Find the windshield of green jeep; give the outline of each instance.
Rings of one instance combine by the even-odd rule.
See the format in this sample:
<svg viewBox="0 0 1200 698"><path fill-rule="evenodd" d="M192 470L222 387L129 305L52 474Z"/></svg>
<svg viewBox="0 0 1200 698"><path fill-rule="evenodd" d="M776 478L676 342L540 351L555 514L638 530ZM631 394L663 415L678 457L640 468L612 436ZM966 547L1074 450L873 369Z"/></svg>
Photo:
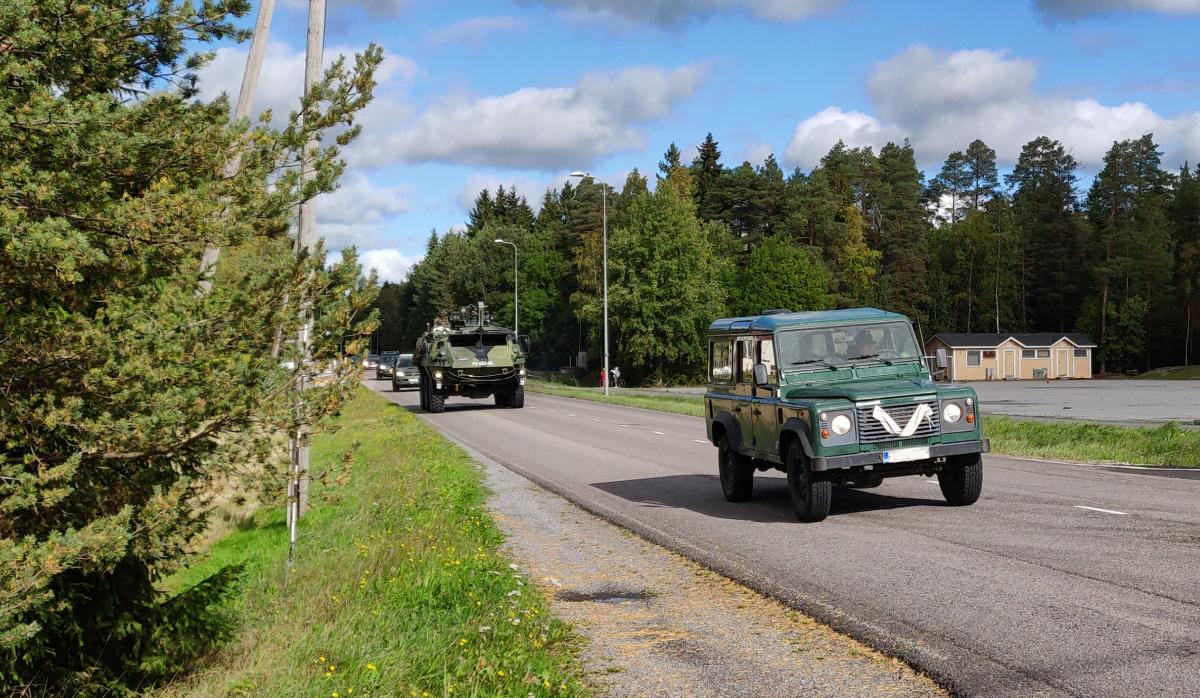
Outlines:
<svg viewBox="0 0 1200 698"><path fill-rule="evenodd" d="M903 322L890 322L780 331L779 336L779 348L780 368L785 371L812 368L832 368L872 362L886 362L917 359L921 356L911 326Z"/></svg>

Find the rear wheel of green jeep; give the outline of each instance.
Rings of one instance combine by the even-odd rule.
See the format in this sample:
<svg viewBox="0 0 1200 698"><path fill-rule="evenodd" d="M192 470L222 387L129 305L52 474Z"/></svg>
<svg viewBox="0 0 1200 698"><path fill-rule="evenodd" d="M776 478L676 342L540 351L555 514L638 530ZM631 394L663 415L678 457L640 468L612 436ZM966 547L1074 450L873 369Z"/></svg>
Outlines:
<svg viewBox="0 0 1200 698"><path fill-rule="evenodd" d="M734 502L744 502L751 499L753 492L753 480L754 468L752 463L748 457L735 451L731 446L727 435L722 434L718 441L718 466L721 483L724 495L727 501Z"/></svg>
<svg viewBox="0 0 1200 698"><path fill-rule="evenodd" d="M962 506L974 504L979 498L982 490L983 474L982 458L980 454L970 454L949 459L938 476L940 488L947 502L953 506Z"/></svg>
<svg viewBox="0 0 1200 698"><path fill-rule="evenodd" d="M821 477L812 471L799 441L793 441L788 449L786 463L789 495L798 518L805 522L817 522L826 518L830 509L832 494L832 484L830 480Z"/></svg>

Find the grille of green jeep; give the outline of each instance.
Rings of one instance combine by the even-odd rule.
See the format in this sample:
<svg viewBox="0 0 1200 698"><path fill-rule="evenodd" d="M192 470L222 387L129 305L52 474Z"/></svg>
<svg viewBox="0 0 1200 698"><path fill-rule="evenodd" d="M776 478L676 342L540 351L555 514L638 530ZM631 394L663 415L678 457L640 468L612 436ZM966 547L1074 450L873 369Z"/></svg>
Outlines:
<svg viewBox="0 0 1200 698"><path fill-rule="evenodd" d="M920 404L928 404L932 410L932 414L920 423L914 433L906 437L901 437L888 431L884 424L873 416L876 405L858 406L856 412L859 441L863 443L875 443L887 441L895 441L903 439L922 440L940 433L940 416L937 402L920 401L904 404L884 405L883 408L899 427L903 428L909 421Z"/></svg>

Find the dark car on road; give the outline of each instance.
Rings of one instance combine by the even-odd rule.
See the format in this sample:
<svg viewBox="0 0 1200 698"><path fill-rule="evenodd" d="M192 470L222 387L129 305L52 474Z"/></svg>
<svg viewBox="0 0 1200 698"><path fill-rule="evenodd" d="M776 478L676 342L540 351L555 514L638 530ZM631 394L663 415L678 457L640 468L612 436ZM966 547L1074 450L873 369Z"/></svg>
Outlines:
<svg viewBox="0 0 1200 698"><path fill-rule="evenodd" d="M751 499L755 470L784 470L792 503L800 520L817 521L828 516L833 486L868 488L878 486L884 478L911 475L936 476L945 499L952 505L970 505L980 497L983 473L981 454L988 450L988 441L982 435L978 397L970 386L934 384L907 316L870 308L810 312L770 311L758 316L720 319L713 323L708 332L709 377L704 405L709 439L718 449L718 469L725 498L731 502Z"/></svg>
<svg viewBox="0 0 1200 698"><path fill-rule="evenodd" d="M419 389L420 383L419 369L413 364L413 354L399 354L394 361L394 366L391 379L393 391L398 391L402 389Z"/></svg>
<svg viewBox="0 0 1200 698"><path fill-rule="evenodd" d="M394 362L401 352L396 351L385 351L380 354L376 369L376 378L379 379L391 378L394 370Z"/></svg>

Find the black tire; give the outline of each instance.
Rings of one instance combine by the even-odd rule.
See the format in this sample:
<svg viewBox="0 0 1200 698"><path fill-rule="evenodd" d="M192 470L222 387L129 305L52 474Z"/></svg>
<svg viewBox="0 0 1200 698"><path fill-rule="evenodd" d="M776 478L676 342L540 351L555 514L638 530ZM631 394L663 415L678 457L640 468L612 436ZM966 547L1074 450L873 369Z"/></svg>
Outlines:
<svg viewBox="0 0 1200 698"><path fill-rule="evenodd" d="M793 507L799 519L804 522L817 522L825 519L829 513L832 496L832 485L830 480L820 477L812 471L799 442L794 440L788 449L786 462L788 489Z"/></svg>
<svg viewBox="0 0 1200 698"><path fill-rule="evenodd" d="M436 414L443 413L445 408L445 396L431 388L427 392L428 412Z"/></svg>
<svg viewBox="0 0 1200 698"><path fill-rule="evenodd" d="M753 494L753 484L754 466L749 458L733 449L726 434L722 434L718 441L718 470L724 496L727 501L734 502L742 502L749 501Z"/></svg>
<svg viewBox="0 0 1200 698"><path fill-rule="evenodd" d="M955 506L967 506L975 503L980 498L983 481L983 469L982 458L980 454L969 454L948 461L938 475L939 486L948 504Z"/></svg>
<svg viewBox="0 0 1200 698"><path fill-rule="evenodd" d="M399 392L399 387L395 380L393 379L391 383L391 388L392 392Z"/></svg>
<svg viewBox="0 0 1200 698"><path fill-rule="evenodd" d="M509 397L507 403L509 408L523 408L525 399L525 393L524 386L518 386L510 392L505 394Z"/></svg>
<svg viewBox="0 0 1200 698"><path fill-rule="evenodd" d="M507 407L510 398L506 392L502 391L498 391L493 394L494 402L497 407Z"/></svg>
<svg viewBox="0 0 1200 698"><path fill-rule="evenodd" d="M419 399L420 409L423 411L429 411L428 398L427 379L423 371L420 375L418 388L419 392Z"/></svg>

